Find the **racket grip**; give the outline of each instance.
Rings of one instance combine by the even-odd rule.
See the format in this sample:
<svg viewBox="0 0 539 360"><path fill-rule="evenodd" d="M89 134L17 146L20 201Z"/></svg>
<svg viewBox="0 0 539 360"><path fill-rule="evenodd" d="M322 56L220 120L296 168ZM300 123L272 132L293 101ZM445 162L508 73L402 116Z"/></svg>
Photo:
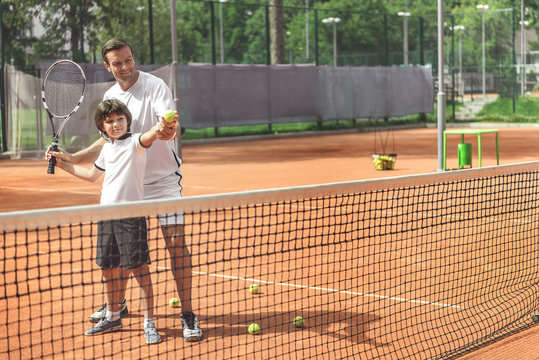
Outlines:
<svg viewBox="0 0 539 360"><path fill-rule="evenodd" d="M49 174L55 174L56 157L51 157L51 160L50 158L47 172Z"/></svg>
<svg viewBox="0 0 539 360"><path fill-rule="evenodd" d="M56 157L52 156L51 155L51 159L49 161L47 172L49 174L55 174ZM53 144L50 149L50 151L56 151L58 150L58 146L55 144Z"/></svg>

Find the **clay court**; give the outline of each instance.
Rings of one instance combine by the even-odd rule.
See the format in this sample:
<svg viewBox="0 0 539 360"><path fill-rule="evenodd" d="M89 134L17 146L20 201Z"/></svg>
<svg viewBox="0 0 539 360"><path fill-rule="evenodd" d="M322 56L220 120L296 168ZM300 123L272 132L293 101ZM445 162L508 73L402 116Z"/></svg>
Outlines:
<svg viewBox="0 0 539 360"><path fill-rule="evenodd" d="M182 148L184 196L191 196L371 179L431 173L437 171L437 130L433 128L398 129L394 133L394 150L398 155L394 170L378 171L374 168L372 157L375 144L375 133L369 132L326 133L313 136L297 136L283 135L254 140L211 142L186 142ZM3 173L0 182L0 212L94 204L99 202L100 183L90 184L59 171L53 176L46 174L46 162L42 160L16 160L2 159L0 163ZM275 336L253 340L249 338L242 345L243 331L240 325L249 320L245 318L221 319L238 325L227 333L220 333L221 328L206 322L206 318L215 319L213 314L200 315L202 329L206 331L205 335L216 342L211 346L224 348L222 355L235 356L256 350L269 348L281 356L293 349L275 349L280 336L296 337L306 347L316 338L305 335L308 329L290 333L275 325ZM499 163L503 165L537 160L539 127L499 127ZM461 357L465 359L508 359L518 352L520 360L537 359L533 346L539 339L539 334L535 326ZM157 317L161 316L165 341L156 347L134 347L140 352L129 356L142 357L153 355L166 356L171 349L183 349L184 354L199 352L204 343L192 344L183 343L180 326L174 322L176 318L164 305L157 306ZM495 136L483 135L483 166L496 166ZM448 137L447 167L457 168L457 146L461 136ZM94 357L102 354L87 354L80 348L82 328L80 324L74 327L73 343L76 350L72 356ZM477 139L471 135L465 140L473 145L473 166L477 166ZM171 293L174 285L170 279L170 283L160 283L160 292ZM80 306L86 315L94 305L90 299ZM360 327L376 319L367 317L356 321L355 327ZM240 343L231 347L230 342L222 339L230 335L240 339ZM247 313L254 314L257 308L268 307L260 296L257 305ZM41 355L50 354L54 341L44 345ZM352 337L354 343L366 343L370 346L377 346L367 340ZM166 261L162 260L154 265L158 271L167 267ZM333 339L335 343L345 341L346 332L336 328L336 333L342 333L343 338ZM281 312L272 316L285 318L293 315ZM386 152L393 152L393 138L391 138ZM112 338L122 342L123 335L113 333ZM259 358L273 358L271 352ZM23 354L22 358L30 358L36 354ZM94 281L100 282L97 270ZM21 344L32 339L21 338ZM159 276L171 275L163 271ZM322 355L314 352L312 358ZM163 252L158 258L166 259ZM125 343L126 350L133 346ZM74 292L83 290L76 286ZM202 295L197 301L205 301ZM204 304L203 308L207 309L210 304ZM31 317L28 313L21 318ZM71 246L66 243L57 246ZM96 339L94 344L104 340Z"/></svg>

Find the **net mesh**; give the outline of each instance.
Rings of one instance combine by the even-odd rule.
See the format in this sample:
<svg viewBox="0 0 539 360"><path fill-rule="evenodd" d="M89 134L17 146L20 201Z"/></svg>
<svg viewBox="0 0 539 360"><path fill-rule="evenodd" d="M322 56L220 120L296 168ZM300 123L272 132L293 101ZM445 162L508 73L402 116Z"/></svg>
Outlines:
<svg viewBox="0 0 539 360"><path fill-rule="evenodd" d="M0 307L0 358L138 358L142 357L211 359L240 358L291 358L448 359L534 324L539 308L537 272L539 259L539 215L538 208L539 162L524 164L367 181L185 198L180 200L148 202L0 214L2 269ZM137 282L129 279L126 296L129 312L120 330L103 335L83 336L92 325L87 318L105 302L100 268L94 263L97 221L135 216L147 216L156 324L163 341L159 345L147 346L143 336L143 310ZM192 263L192 305L204 334L200 343L187 343L183 339L179 308L169 307L169 298L179 297L171 268L171 260L155 214L182 211L185 221L185 237ZM258 323L262 331L257 335L248 334L249 324ZM292 320L302 315L305 326L296 329ZM260 291L254 294L249 293L249 285L258 284Z"/></svg>

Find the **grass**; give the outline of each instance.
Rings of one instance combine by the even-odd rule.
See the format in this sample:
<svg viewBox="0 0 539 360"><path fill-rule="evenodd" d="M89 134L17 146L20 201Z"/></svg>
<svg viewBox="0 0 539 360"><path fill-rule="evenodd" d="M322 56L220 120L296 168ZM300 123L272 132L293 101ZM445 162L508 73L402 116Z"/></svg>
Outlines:
<svg viewBox="0 0 539 360"><path fill-rule="evenodd" d="M510 98L502 98L498 97L496 101L486 104L478 114L478 121L497 122L520 123L535 123L539 122L539 98L535 97L518 97L515 102L515 113L513 113L513 100Z"/></svg>
<svg viewBox="0 0 539 360"><path fill-rule="evenodd" d="M418 114L400 118L392 118L389 122L382 119L363 119L349 120L329 121L321 123L313 122L300 123L272 124L271 128L267 125L238 126L236 127L220 127L216 133L215 129L211 128L196 130L187 129L181 138L185 140L191 140L221 137L243 136L286 133L305 132L312 132L330 130L357 129L362 129L377 127L386 127L395 125L416 124L434 121L432 114L425 114L423 120Z"/></svg>

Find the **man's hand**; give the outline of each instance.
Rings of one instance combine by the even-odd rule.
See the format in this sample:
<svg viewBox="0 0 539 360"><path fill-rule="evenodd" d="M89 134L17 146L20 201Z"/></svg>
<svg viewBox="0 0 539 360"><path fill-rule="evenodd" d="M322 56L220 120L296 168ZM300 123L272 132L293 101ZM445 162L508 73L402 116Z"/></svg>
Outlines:
<svg viewBox="0 0 539 360"><path fill-rule="evenodd" d="M158 123L158 127L156 131L158 140L171 140L175 138L179 135L180 131L179 115L178 116L177 112L173 122L168 122L162 117L161 121Z"/></svg>

